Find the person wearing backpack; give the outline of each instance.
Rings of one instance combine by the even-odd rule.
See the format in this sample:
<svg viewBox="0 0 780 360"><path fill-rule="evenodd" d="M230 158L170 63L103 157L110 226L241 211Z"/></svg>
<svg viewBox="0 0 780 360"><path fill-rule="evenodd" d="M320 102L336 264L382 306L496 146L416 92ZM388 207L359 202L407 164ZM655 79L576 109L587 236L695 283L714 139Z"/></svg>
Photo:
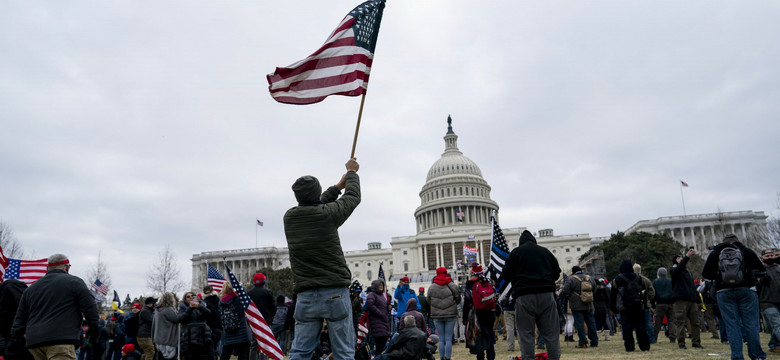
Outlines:
<svg viewBox="0 0 780 360"><path fill-rule="evenodd" d="M484 276L484 272L482 266L475 262L472 264L471 277L467 280L464 296L463 318L465 323L467 323L467 333L471 328L477 332L472 345L467 339L467 346L472 354L476 354L476 360L484 360L487 353L487 360L495 360L495 350L494 348L495 338L493 330L493 325L495 321L495 303L497 295L490 281Z"/></svg>
<svg viewBox="0 0 780 360"><path fill-rule="evenodd" d="M569 301L569 305L574 319L574 326L577 332L579 342L576 348L587 348L589 339L591 347L598 347L598 337L596 329L593 304L594 296L593 291L596 287L595 281L588 275L584 274L582 270L578 265L572 266L572 275L567 278L561 292L561 296L568 297ZM587 322L587 335L584 327Z"/></svg>
<svg viewBox="0 0 780 360"><path fill-rule="evenodd" d="M655 291L651 280L643 275L642 276L641 265L638 263L634 263L633 268L634 272L642 278L643 283L645 290L645 297L644 295L645 302L644 306L645 310L645 317L647 324L647 330L651 345L652 344L656 343L656 338L653 326L652 317L650 311L650 302L655 296Z"/></svg>
<svg viewBox="0 0 780 360"><path fill-rule="evenodd" d="M636 333L636 341L641 351L648 351L650 348L650 340L646 329L647 325L644 314L645 301L644 298L645 287L641 277L634 272L631 260L625 258L621 263L619 267L620 274L613 280L610 297L610 308L612 313L620 315L621 326L623 334L624 346L627 352L631 352L635 351L635 340L633 334L634 330Z"/></svg>
<svg viewBox="0 0 780 360"><path fill-rule="evenodd" d="M717 301L727 332L732 359L744 359L743 352L743 336L746 341L748 350L748 354L751 359L761 358L765 359L767 354L762 350L759 333L759 318L758 295L749 288L756 285L756 275L765 271L760 259L754 251L744 246L735 234L729 234L724 238L722 243L714 246L705 263L702 274L705 279L714 280L715 288L717 292Z"/></svg>
<svg viewBox="0 0 780 360"><path fill-rule="evenodd" d="M222 338L220 360L229 360L234 353L240 360L248 360L250 356L250 344L253 337L246 318L243 306L241 305L240 300L235 292L229 282L225 282L222 292L222 296L219 305L220 317L223 331Z"/></svg>
<svg viewBox="0 0 780 360"><path fill-rule="evenodd" d="M687 251L686 256L676 255L673 256L673 266L671 270L671 275L673 294L672 298L674 302L673 307L675 316L675 323L678 333L675 335L680 349L687 349L686 344L686 320L689 322L692 347L702 349L700 334L699 313L698 305L701 301L690 271L686 268L690 258L697 252L692 248Z"/></svg>

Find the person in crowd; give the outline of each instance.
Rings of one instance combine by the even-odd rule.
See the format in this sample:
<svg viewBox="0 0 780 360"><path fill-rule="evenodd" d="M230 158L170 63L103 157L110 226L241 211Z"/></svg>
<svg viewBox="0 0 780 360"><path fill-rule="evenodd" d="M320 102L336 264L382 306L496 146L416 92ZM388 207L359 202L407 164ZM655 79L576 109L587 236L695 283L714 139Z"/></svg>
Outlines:
<svg viewBox="0 0 780 360"><path fill-rule="evenodd" d="M778 264L778 256L780 256L777 249L766 249L762 251L761 259L767 275L757 288L758 294L759 309L763 315L765 320L765 326L770 329L769 351L775 353L780 353L780 308L780 269L780 264Z"/></svg>
<svg viewBox="0 0 780 360"><path fill-rule="evenodd" d="M289 308L286 302L286 298L283 294L279 294L276 298L276 306L275 315L271 327L274 336L283 352L286 354L286 345L290 330L286 321L287 315Z"/></svg>
<svg viewBox="0 0 780 360"><path fill-rule="evenodd" d="M691 257L697 252L691 247L687 252L685 256L677 255L673 257L673 267L671 271L671 276L673 292L674 310L677 331L676 338L680 349L687 349L686 342L685 326L687 320L690 327L692 348L703 348L701 344L698 312L699 314L698 304L700 300L690 272L686 267Z"/></svg>
<svg viewBox="0 0 780 360"><path fill-rule="evenodd" d="M414 298L416 305L416 310L420 310L420 306L417 302L417 296L414 292L409 286L410 279L406 275L399 280L399 283L394 292L393 299L397 302L396 309L396 322L397 320L400 328L401 326L401 321L403 313L407 311L406 307L409 299Z"/></svg>
<svg viewBox="0 0 780 360"><path fill-rule="evenodd" d="M470 352L476 355L477 360L484 360L487 354L487 360L495 360L495 352L494 345L496 340L493 325L495 321L495 309L496 293L491 283L484 275L484 271L481 265L475 262L472 265L470 278L466 281L466 290L464 294L464 313L463 315L464 323L467 323L467 329L472 329L477 328L476 337L469 348Z"/></svg>
<svg viewBox="0 0 780 360"><path fill-rule="evenodd" d="M210 311L206 322L211 331L211 335L212 353L216 354L217 348L220 342L222 331L219 309L219 304L220 298L219 294L215 291L211 285L203 286L202 301Z"/></svg>
<svg viewBox="0 0 780 360"><path fill-rule="evenodd" d="M497 302L494 310L494 314L495 320L493 326L494 337L497 341L499 339L499 335L503 335L503 340L506 340L507 335L506 332L506 325L503 310L501 305ZM496 288L496 284L494 280L491 284ZM497 297L495 301L498 301Z"/></svg>
<svg viewBox="0 0 780 360"><path fill-rule="evenodd" d="M139 324L137 336L137 341L142 353L142 360L155 360L155 349L151 330L154 317L155 304L158 300L153 297L147 297L144 301L144 306L139 313Z"/></svg>
<svg viewBox="0 0 780 360"><path fill-rule="evenodd" d="M561 270L555 257L547 248L537 245L535 237L526 229L520 236L518 246L511 251L503 269L503 278L511 283L513 296L516 300L515 311L516 323L522 358L531 359L535 357L535 326L538 326L547 348L547 353L550 360L559 360L561 352L559 335L560 329L559 315L555 295L556 287L555 282L560 276Z"/></svg>
<svg viewBox="0 0 780 360"><path fill-rule="evenodd" d="M407 311L402 314L401 319L405 317L410 315L414 317L416 321L416 326L422 331L427 334L429 332L425 318L421 312L417 310L418 306L416 298L408 298L406 306ZM399 332L403 329L404 325L403 322L399 324Z"/></svg>
<svg viewBox="0 0 780 360"><path fill-rule="evenodd" d="M151 338L157 350L164 359L176 359L178 350L177 348L179 341L179 318L176 308L176 300L173 293L165 292L161 297L157 308L155 312L151 328Z"/></svg>
<svg viewBox="0 0 780 360"><path fill-rule="evenodd" d="M119 360L121 357L121 349L124 345L126 341L125 328L122 315L119 311L115 311L106 327L110 336L109 346L107 351L106 360Z"/></svg>
<svg viewBox="0 0 780 360"><path fill-rule="evenodd" d="M423 315L425 319L428 329L430 329L430 333L435 333L435 326L432 321L430 317L430 304L426 295L425 294L425 287L419 287L417 296L420 309L420 311Z"/></svg>
<svg viewBox="0 0 780 360"><path fill-rule="evenodd" d="M577 348L588 348L588 339L592 348L598 346L598 339L593 312L593 291L596 287L595 281L588 275L584 274L582 270L578 265L572 266L572 275L567 278L562 288L561 295L568 298L574 321L574 327L576 328L579 340ZM587 322L587 334L584 326Z"/></svg>
<svg viewBox="0 0 780 360"><path fill-rule="evenodd" d="M138 350L136 350L134 345L130 343L128 343L123 346L121 350L121 359L124 360L140 360L142 355L141 354Z"/></svg>
<svg viewBox="0 0 780 360"><path fill-rule="evenodd" d="M458 306L461 299L460 290L452 280L445 267L440 267L436 269L436 274L429 288L428 298L430 306L430 316L433 320L435 327L439 333L439 355L441 360L449 360L452 356L452 350L454 335L454 330L458 313Z"/></svg>
<svg viewBox="0 0 780 360"><path fill-rule="evenodd" d="M137 342L137 338L139 327L139 314L142 309L142 306L140 302L134 302L131 306L130 313L124 317L123 322L124 322L126 338L125 336L125 344L134 344L134 349L140 351L140 347Z"/></svg>
<svg viewBox="0 0 780 360"><path fill-rule="evenodd" d="M223 328L222 341L220 360L228 360L234 355L238 356L238 360L247 360L250 356L250 346L253 337L246 318L244 315L244 309L236 293L228 281L223 286L222 294L219 305L219 310Z"/></svg>
<svg viewBox="0 0 780 360"><path fill-rule="evenodd" d="M379 278L371 282L371 287L366 299L365 310L368 314L368 323L369 333L372 338L375 345L374 355L378 355L382 353L391 334L390 331L389 306L387 302L387 298L385 294L384 281Z"/></svg>
<svg viewBox="0 0 780 360"><path fill-rule="evenodd" d="M338 233L338 229L350 216L361 201L360 184L358 173L359 165L354 156L345 165L347 171L338 183L320 194L321 186L316 178L308 175L298 178L292 186L298 205L288 210L284 215L283 222L289 251L290 263L295 285L293 291L298 294L295 329L296 333L290 353L290 360L310 360L313 353L323 320L327 320L330 339L335 359L354 358L356 338L350 310L345 317L342 309L350 309L348 286L351 282L351 273L346 263ZM341 189L346 192L338 199Z"/></svg>
<svg viewBox="0 0 780 360"><path fill-rule="evenodd" d="M646 328L648 325L644 316L644 312L645 301L642 294L646 291L644 283L639 275L634 273L632 262L628 259L624 259L620 264L619 269L620 273L612 282L612 288L610 296L610 308L613 313L618 314L620 318L624 343L624 347L627 352L633 352L637 342L641 351L648 351L650 348L650 342ZM636 332L636 344L634 337L634 332Z"/></svg>
<svg viewBox="0 0 780 360"><path fill-rule="evenodd" d="M416 321L413 316L408 316L402 319L403 328L396 339L387 350L387 352L374 358L374 360L418 360L422 359L426 348L426 335L415 326ZM434 359L430 356L429 360Z"/></svg>
<svg viewBox="0 0 780 360"><path fill-rule="evenodd" d="M717 301L728 336L732 359L743 359L743 338L747 344L748 354L751 359L766 358L766 354L761 347L759 316L758 295L749 288L755 285L761 274L766 274L765 269L755 252L743 245L735 234L728 234L724 238L722 243L715 246L708 256L701 274L705 279L714 280L717 293Z"/></svg>
<svg viewBox="0 0 780 360"><path fill-rule="evenodd" d="M362 315L363 311L363 301L361 296L362 294L362 286L358 280L354 280L351 284L349 288L350 294L350 300L352 308L352 312L353 326L356 332L357 332L359 320Z"/></svg>
<svg viewBox="0 0 780 360"><path fill-rule="evenodd" d="M712 282L711 280L702 279L697 287L703 306L703 309L700 315L702 325L706 321L707 330L712 333L711 339L719 339L718 329L716 321L715 310L715 302L711 294Z"/></svg>
<svg viewBox="0 0 780 360"><path fill-rule="evenodd" d="M599 279L595 288L593 304L594 308L594 317L596 329L599 337L603 334L604 336L604 341L610 341L610 334L609 336L610 328L608 319L609 305L609 293L604 279Z"/></svg>
<svg viewBox="0 0 780 360"><path fill-rule="evenodd" d="M430 354L430 358L426 356L427 359L432 360L433 358L433 354L435 354L438 347L439 339L438 335L434 334L430 334L426 340L427 353L425 354Z"/></svg>
<svg viewBox="0 0 780 360"><path fill-rule="evenodd" d="M659 267L657 271L657 278L652 281L652 285L655 295L651 304L655 310L654 331L657 340L658 335L662 329L664 316L667 318L668 334L671 343L675 342L678 331L677 331L675 318L673 310L673 294L672 281L667 276L667 269L664 267Z"/></svg>
<svg viewBox="0 0 780 360"><path fill-rule="evenodd" d="M646 327L649 339L651 344L657 343L656 341L651 312L651 302L655 295L655 290L650 279L642 275L642 269L640 264L634 262L633 267L634 273L642 278L643 284L646 292L645 295L645 302L644 306L645 310L645 319L647 323Z"/></svg>
<svg viewBox="0 0 780 360"><path fill-rule="evenodd" d="M273 320L275 316L276 307L273 292L266 287L267 277L262 273L257 272L253 277L253 283L254 287L247 292L247 293L254 303L269 326L272 326ZM258 346L257 341L252 335L251 339L250 352L250 358L253 360L257 359L258 357L262 360L268 359L264 353L258 353Z"/></svg>
<svg viewBox="0 0 780 360"><path fill-rule="evenodd" d="M214 347L211 343L212 338L211 329L208 327L207 322L211 315L210 311L204 302L203 302L192 292L187 292L184 296L183 301L179 303L178 312L178 320L181 325L181 354L183 360L201 358L199 357L214 358L210 350Z"/></svg>
<svg viewBox="0 0 780 360"><path fill-rule="evenodd" d="M507 345L507 351L513 352L515 348L515 306L516 302L514 298L510 294L505 296L500 301L500 305L502 309L504 316L506 325L505 330Z"/></svg>
<svg viewBox="0 0 780 360"><path fill-rule="evenodd" d="M88 339L93 343L97 341L99 316L92 296L82 280L69 274L70 264L68 257L62 254L54 254L49 257L47 263L47 273L32 284L22 293L10 333L12 340L20 343L24 340L29 351L36 359L47 359L59 357L76 359L75 346L79 343L83 318L89 327Z"/></svg>
<svg viewBox="0 0 780 360"><path fill-rule="evenodd" d="M3 356L6 360L27 359L33 359L25 347L23 341L19 342L11 337L11 330L23 292L27 289L27 285L22 281L15 279L4 279L0 286L0 338L0 356Z"/></svg>

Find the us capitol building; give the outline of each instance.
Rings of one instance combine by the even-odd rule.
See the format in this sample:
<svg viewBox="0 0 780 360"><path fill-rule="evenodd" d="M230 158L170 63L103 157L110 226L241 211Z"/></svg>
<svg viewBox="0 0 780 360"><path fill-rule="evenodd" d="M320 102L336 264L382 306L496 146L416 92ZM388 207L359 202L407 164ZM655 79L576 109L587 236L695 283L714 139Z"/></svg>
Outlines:
<svg viewBox="0 0 780 360"><path fill-rule="evenodd" d="M421 205L415 210L416 235L392 237L389 249L381 247L381 242L370 242L366 250L345 251L345 258L354 279L365 285L377 278L380 263L388 278L388 285L393 286L400 277L409 275L412 283L427 284L431 282L437 267L444 266L457 273L460 264L468 264L463 255L463 245L478 249L477 261L483 265L489 263L491 234L491 213L495 212L510 249L516 247L520 235L526 227L507 227L499 221L499 206L490 196L491 187L483 177L479 166L458 149L458 137L452 129L452 120L448 118L448 127L444 139L444 153L430 168L420 194ZM742 211L722 213L667 217L639 221L625 232L643 231L666 234L686 246L696 246L700 250L720 241L723 232L745 236L756 229L766 229L766 216L763 212ZM255 272L267 267L277 269L289 267L289 254L287 248L268 247L207 252L192 255L192 290L199 291L206 283L207 263L220 269L227 263L242 283L250 283ZM546 247L556 256L562 270L567 272L590 247L608 239L608 237L592 237L587 234L554 235L552 228L533 231L539 245Z"/></svg>

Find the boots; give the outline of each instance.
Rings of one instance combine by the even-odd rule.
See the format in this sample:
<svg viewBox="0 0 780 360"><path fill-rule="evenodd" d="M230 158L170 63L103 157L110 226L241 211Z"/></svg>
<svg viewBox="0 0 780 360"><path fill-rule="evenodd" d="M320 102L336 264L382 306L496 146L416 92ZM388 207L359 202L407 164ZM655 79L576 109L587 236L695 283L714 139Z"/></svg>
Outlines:
<svg viewBox="0 0 780 360"><path fill-rule="evenodd" d="M611 331L607 330L602 331L604 332L604 341L610 341L610 332Z"/></svg>

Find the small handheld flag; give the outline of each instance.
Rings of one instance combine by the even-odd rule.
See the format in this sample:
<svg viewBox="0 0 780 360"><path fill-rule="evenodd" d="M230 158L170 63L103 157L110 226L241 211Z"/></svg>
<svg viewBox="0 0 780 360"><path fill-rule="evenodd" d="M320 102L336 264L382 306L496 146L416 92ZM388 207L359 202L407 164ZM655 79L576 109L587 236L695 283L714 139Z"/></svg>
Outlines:
<svg viewBox="0 0 780 360"><path fill-rule="evenodd" d="M213 290L217 292L221 292L222 291L225 280L224 276L214 267L207 263L207 284L212 286Z"/></svg>

